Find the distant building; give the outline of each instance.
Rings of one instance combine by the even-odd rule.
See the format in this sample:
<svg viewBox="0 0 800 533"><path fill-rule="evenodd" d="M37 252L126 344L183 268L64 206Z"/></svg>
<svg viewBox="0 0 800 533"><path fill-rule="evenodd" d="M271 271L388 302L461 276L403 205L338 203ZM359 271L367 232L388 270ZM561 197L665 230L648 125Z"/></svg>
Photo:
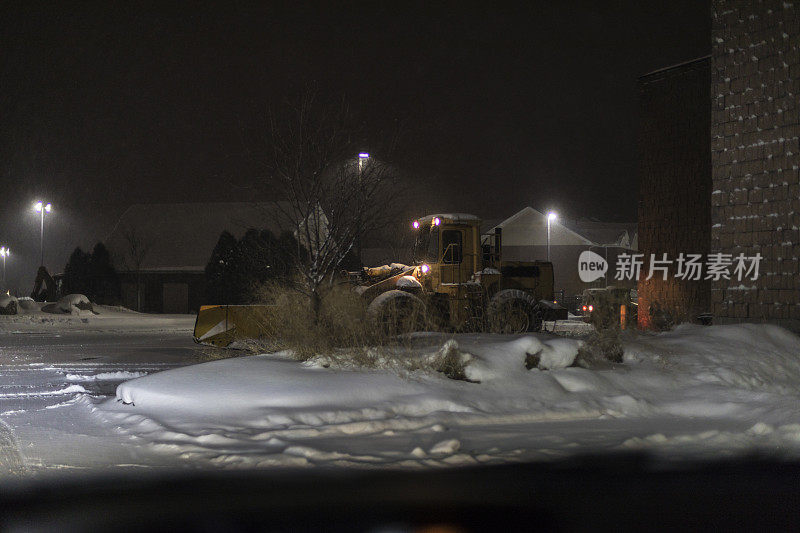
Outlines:
<svg viewBox="0 0 800 533"><path fill-rule="evenodd" d="M635 281L619 281L614 279L616 259L619 253L631 253L638 248L637 223L607 223L584 219L574 220L559 218L550 223L550 257L554 267L554 288L557 294L563 290L565 296L579 295L588 288L611 285L635 287ZM526 207L505 220L485 223L483 233L493 233L496 227L502 228L502 255L504 260L519 261L546 260L547 256L547 216L533 208ZM578 258L584 250L590 250L605 258L609 269L605 277L591 283L582 282L578 273Z"/></svg>
<svg viewBox="0 0 800 533"><path fill-rule="evenodd" d="M271 215L277 207L271 203L185 203L181 204L140 204L129 207L122 215L106 241L120 278L123 306L144 312L165 313L186 313L196 311L200 305L215 302L204 302L205 278L204 270L221 233L227 231L239 239L250 228L271 230L280 234Z"/></svg>

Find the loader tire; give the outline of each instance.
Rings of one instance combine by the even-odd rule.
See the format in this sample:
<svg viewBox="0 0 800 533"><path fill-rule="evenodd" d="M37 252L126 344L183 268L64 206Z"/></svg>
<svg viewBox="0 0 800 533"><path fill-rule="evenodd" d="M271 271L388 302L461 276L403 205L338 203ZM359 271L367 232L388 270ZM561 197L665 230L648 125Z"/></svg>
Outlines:
<svg viewBox="0 0 800 533"><path fill-rule="evenodd" d="M532 331L537 332L542 330L542 313L534 297L528 293L517 289L505 289L500 291L492 297L487 312L490 330L495 333L517 334Z"/></svg>
<svg viewBox="0 0 800 533"><path fill-rule="evenodd" d="M379 333L389 336L394 336L424 329L426 311L424 303L417 296L401 290L390 290L379 295L370 303L367 309L367 317Z"/></svg>

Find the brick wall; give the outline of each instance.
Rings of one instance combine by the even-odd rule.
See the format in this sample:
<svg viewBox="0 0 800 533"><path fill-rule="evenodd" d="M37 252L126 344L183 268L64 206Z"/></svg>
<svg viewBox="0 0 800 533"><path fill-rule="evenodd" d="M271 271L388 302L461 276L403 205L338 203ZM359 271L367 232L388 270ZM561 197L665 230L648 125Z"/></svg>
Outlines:
<svg viewBox="0 0 800 533"><path fill-rule="evenodd" d="M763 258L759 280L721 280L712 284L711 293L715 322L766 320L800 331L800 294L798 282L800 249L800 147L797 142L800 131L798 99L800 95L800 13L796 0L770 1L712 1L711 114L711 149L713 185L711 251L751 256L760 253Z"/></svg>
<svg viewBox="0 0 800 533"><path fill-rule="evenodd" d="M639 132L639 251L648 259L653 252L660 258L664 252L673 261L681 252L707 254L709 250L711 227L711 165L709 153L710 105L710 60L705 58L640 77L640 98L641 124ZM644 269L638 283L640 328L651 326L650 305L656 303L680 321L692 320L699 314L710 310L710 282L674 279L674 268L664 282L658 275L647 281Z"/></svg>

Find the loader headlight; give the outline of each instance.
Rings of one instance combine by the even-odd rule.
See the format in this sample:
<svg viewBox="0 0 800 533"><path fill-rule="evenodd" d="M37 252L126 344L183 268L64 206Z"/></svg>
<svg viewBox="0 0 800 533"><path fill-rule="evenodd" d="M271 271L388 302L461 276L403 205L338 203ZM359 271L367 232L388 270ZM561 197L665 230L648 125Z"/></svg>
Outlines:
<svg viewBox="0 0 800 533"><path fill-rule="evenodd" d="M440 218L438 217L434 217L432 223L435 226L439 226L441 222Z"/></svg>
<svg viewBox="0 0 800 533"><path fill-rule="evenodd" d="M430 268L427 264L423 264L424 265L421 265L420 270L424 276L426 274L429 272Z"/></svg>
<svg viewBox="0 0 800 533"><path fill-rule="evenodd" d="M419 229L420 225L418 220L414 220L416 221L413 221L412 226L415 230L418 229Z"/></svg>

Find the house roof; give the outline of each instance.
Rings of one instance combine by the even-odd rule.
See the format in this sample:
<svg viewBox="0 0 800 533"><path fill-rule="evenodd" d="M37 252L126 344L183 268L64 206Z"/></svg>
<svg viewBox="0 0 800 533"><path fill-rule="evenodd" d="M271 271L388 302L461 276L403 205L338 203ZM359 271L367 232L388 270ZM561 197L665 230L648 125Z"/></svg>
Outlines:
<svg viewBox="0 0 800 533"><path fill-rule="evenodd" d="M578 243L591 246L618 246L628 248L635 248L638 240L637 229L637 223L615 223L601 222L584 218L576 220L559 218L553 227L552 238L553 245ZM546 226L546 215L531 207L526 207L503 221L494 222L485 226L484 233L491 233L495 227L505 228L520 224L525 220L536 220L535 225ZM532 244L536 237L534 232L526 233Z"/></svg>
<svg viewBox="0 0 800 533"><path fill-rule="evenodd" d="M121 271L133 270L130 246L125 234L131 230L149 247L141 266L141 270L186 271L198 271L204 269L222 232L227 231L239 238L250 228L270 230L280 234L277 214L281 207L275 203L228 203L215 203L137 204L125 210L105 241L112 255L117 269Z"/></svg>
<svg viewBox="0 0 800 533"><path fill-rule="evenodd" d="M583 236L597 245L604 246L617 246L633 248L634 240L638 231L637 227L637 223L613 223L596 221L583 218L585 219L571 220L567 219L560 221L560 223L577 233Z"/></svg>

